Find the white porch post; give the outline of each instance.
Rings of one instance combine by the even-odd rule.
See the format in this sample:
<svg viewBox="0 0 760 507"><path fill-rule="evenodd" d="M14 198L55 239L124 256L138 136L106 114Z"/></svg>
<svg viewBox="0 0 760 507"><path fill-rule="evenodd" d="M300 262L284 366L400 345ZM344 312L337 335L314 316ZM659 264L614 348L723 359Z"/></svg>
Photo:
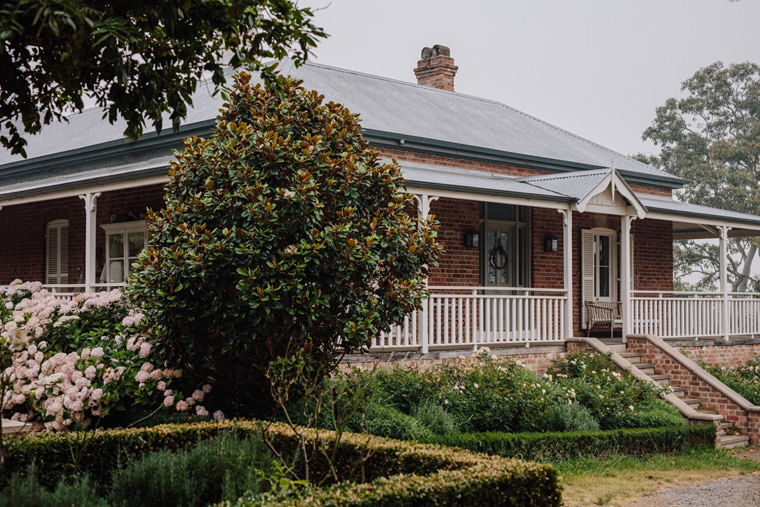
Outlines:
<svg viewBox="0 0 760 507"><path fill-rule="evenodd" d="M563 216L563 252L564 288L566 296L565 339L572 337L574 332L573 323L573 315L572 264L572 208L556 210Z"/></svg>
<svg viewBox="0 0 760 507"><path fill-rule="evenodd" d="M727 269L727 248L728 232L731 228L727 226L718 226L720 236L719 238L720 274L721 308L721 330L725 341L729 341L729 305L728 292Z"/></svg>
<svg viewBox="0 0 760 507"><path fill-rule="evenodd" d="M419 313L418 329L421 352L424 354L428 352L429 344L429 330L428 326L429 318L429 307L430 309L429 299L422 301L422 309ZM417 205L418 218L425 221L430 214L431 203L439 198L436 196L431 196L427 193L423 193L418 195L414 195ZM426 276L424 280L424 285L427 290L428 285L428 279Z"/></svg>
<svg viewBox="0 0 760 507"><path fill-rule="evenodd" d="M78 196L84 201L85 207L85 288L85 292L93 292L96 276L96 218L97 208L96 199L102 194L99 192L89 192Z"/></svg>
<svg viewBox="0 0 760 507"><path fill-rule="evenodd" d="M631 258L630 238L632 221L637 217L634 216L623 216L621 222L621 244L620 248L621 268L620 286L622 310L622 335L623 341L625 344L627 335L632 332L632 324L631 289Z"/></svg>

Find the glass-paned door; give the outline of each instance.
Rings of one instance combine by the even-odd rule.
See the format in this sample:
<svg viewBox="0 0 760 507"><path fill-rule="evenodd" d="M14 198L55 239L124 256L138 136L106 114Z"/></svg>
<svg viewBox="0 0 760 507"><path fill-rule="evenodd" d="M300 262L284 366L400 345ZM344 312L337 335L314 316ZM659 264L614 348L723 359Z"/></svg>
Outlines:
<svg viewBox="0 0 760 507"><path fill-rule="evenodd" d="M513 285L514 269L513 270L514 256L509 254L514 250L513 241L513 226L509 225L498 225L490 223L486 227L486 243L484 251L485 278L486 286L491 287L508 287Z"/></svg>

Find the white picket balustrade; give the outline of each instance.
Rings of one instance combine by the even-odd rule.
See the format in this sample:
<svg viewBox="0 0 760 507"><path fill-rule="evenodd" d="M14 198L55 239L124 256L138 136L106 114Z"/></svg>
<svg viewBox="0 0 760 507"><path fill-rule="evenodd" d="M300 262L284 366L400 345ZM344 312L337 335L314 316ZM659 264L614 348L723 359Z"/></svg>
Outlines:
<svg viewBox="0 0 760 507"><path fill-rule="evenodd" d="M564 324L566 304L565 291L553 289L534 289L507 287L497 289L481 287L431 287L429 297L422 310L416 311L405 319L404 323L372 340L370 349L418 349L424 341L430 349L461 348L515 343L524 344L562 341L566 338ZM421 336L424 330L427 336Z"/></svg>
<svg viewBox="0 0 760 507"><path fill-rule="evenodd" d="M725 334L722 328L723 294L719 292L636 291L631 299L632 303L632 334L650 334L666 338L698 338L719 337ZM729 324L728 335L737 336L760 334L760 300L757 294L743 293L731 293L726 295L728 302Z"/></svg>

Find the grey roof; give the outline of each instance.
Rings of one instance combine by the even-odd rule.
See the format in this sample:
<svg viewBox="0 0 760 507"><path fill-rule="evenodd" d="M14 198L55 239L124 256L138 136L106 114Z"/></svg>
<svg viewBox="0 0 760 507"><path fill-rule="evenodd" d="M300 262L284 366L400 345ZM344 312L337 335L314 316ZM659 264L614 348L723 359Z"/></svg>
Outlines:
<svg viewBox="0 0 760 507"><path fill-rule="evenodd" d="M446 147L453 152L466 151L484 156L514 157L519 160L557 164L561 170L593 169L610 166L611 160L623 175L658 181L666 185L679 186L684 181L667 173L592 142L498 102L347 70L310 63L297 68L287 61L283 63L283 71L304 79L304 85L325 95L326 99L344 103L352 112L360 114L363 129L367 135L389 136L426 146ZM100 109L92 109L70 117L68 123L45 126L38 136L29 136L27 149L30 159L107 143L116 143L132 146L141 143L130 143L122 138L124 125L121 120L112 125L103 119ZM212 97L208 86L201 84L193 97L193 107L189 109L184 125L204 123L210 126L222 104L221 96ZM0 175L4 169L3 165L23 160L0 149Z"/></svg>
<svg viewBox="0 0 760 507"><path fill-rule="evenodd" d="M651 212L657 212L665 214L696 218L708 219L719 221L745 224L760 227L760 216L724 210L678 201L665 197L656 197L642 194L638 194L642 203L646 206L647 210Z"/></svg>
<svg viewBox="0 0 760 507"><path fill-rule="evenodd" d="M403 161L399 163L404 177L410 187L419 187L427 189L448 190L459 192L470 192L485 195L494 195L553 201L570 202L571 199L558 193L538 188L520 181L516 178L507 176L487 173L480 171L465 170L425 164L417 164Z"/></svg>
<svg viewBox="0 0 760 507"><path fill-rule="evenodd" d="M578 200L582 200L592 191L611 173L612 169L607 168L590 171L578 171L570 173L529 177L519 180L530 185Z"/></svg>

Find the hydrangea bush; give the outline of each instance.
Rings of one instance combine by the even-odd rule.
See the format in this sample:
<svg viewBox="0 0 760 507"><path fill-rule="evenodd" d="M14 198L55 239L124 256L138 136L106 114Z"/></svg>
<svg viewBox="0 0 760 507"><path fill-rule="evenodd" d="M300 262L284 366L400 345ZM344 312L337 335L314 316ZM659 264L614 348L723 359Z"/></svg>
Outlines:
<svg viewBox="0 0 760 507"><path fill-rule="evenodd" d="M0 343L8 353L2 369L3 386L2 413L14 420L44 423L45 428L58 431L132 422L137 416L153 412L185 412L208 417L204 401L211 388L208 384L189 391L181 370L170 367L140 329L141 315L125 306L118 290L76 296L71 301L61 301L42 287L40 282L25 283L17 280L0 293ZM215 418L222 418L224 414L216 413Z"/></svg>

